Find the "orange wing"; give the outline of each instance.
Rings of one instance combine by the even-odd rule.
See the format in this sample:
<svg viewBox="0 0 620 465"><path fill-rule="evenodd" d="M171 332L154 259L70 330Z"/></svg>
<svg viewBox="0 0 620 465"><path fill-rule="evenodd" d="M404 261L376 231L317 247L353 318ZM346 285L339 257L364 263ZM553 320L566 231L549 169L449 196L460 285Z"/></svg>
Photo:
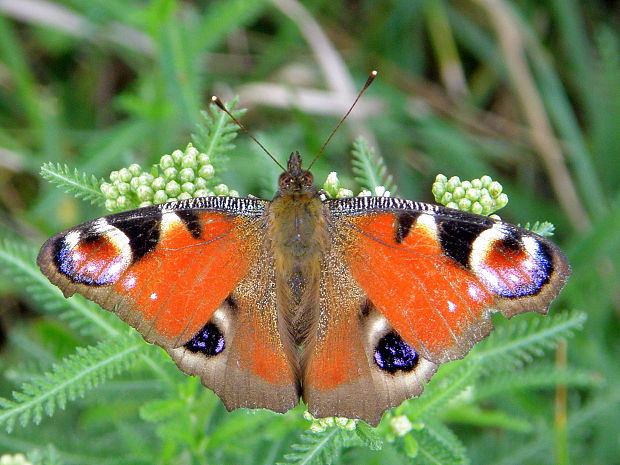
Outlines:
<svg viewBox="0 0 620 465"><path fill-rule="evenodd" d="M489 313L492 309L501 310L507 317L526 311L545 312L550 302L558 293L568 277L569 268L560 250L549 241L523 229L484 217L426 204L391 198L362 197L351 199L332 199L325 201L331 248L325 252L321 276L320 319L304 351L303 368L303 396L312 414L318 417L335 415L361 419L376 426L384 411L408 398L418 396L440 363L465 356L474 343L486 336L492 328Z"/></svg>
<svg viewBox="0 0 620 465"><path fill-rule="evenodd" d="M184 372L201 376L204 384L219 394L228 408L245 407L264 407L283 411L295 405L299 398L294 358L279 336L272 271L265 272L262 267L269 266L270 251L265 248L264 211L268 202L262 200L209 197L149 207L100 218L55 235L44 244L37 260L44 274L68 296L78 292L116 314L138 330L146 340L165 348ZM257 306L253 298L262 295L263 306Z"/></svg>
<svg viewBox="0 0 620 465"><path fill-rule="evenodd" d="M508 317L527 311L545 312L568 278L570 270L563 253L550 241L524 229L485 217L427 204L388 198L360 198L342 202L335 209L335 233L343 242L345 259L355 280L402 338L429 360L438 363L463 357L477 341L485 337L492 328L489 316L490 309L500 310Z"/></svg>

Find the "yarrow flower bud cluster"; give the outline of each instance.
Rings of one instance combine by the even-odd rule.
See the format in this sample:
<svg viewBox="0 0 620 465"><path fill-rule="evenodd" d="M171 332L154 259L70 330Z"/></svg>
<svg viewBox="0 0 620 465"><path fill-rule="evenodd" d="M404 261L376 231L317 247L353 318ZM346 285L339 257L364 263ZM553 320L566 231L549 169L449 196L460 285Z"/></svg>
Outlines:
<svg viewBox="0 0 620 465"><path fill-rule="evenodd" d="M309 421L312 421L312 425L310 426L310 430L316 433L322 432L326 430L327 428L335 426L345 430L352 431L356 429L359 420L353 419L349 419L344 417L340 417L314 418L307 410L304 414L304 418Z"/></svg>
<svg viewBox="0 0 620 465"><path fill-rule="evenodd" d="M469 212L488 216L492 213L506 206L508 202L508 196L502 192L503 188L499 182L494 181L488 176L483 176L479 179L475 179L471 181L461 181L459 177L455 176L448 178L442 174L438 174L432 188L432 192L437 202L447 207Z"/></svg>
<svg viewBox="0 0 620 465"><path fill-rule="evenodd" d="M360 197L376 196L381 197L390 197L392 193L383 186L377 186L374 188L374 192L372 192L368 190L363 190L357 195Z"/></svg>
<svg viewBox="0 0 620 465"><path fill-rule="evenodd" d="M24 454L19 453L14 455L6 454L0 456L0 465L33 465L28 460Z"/></svg>
<svg viewBox="0 0 620 465"><path fill-rule="evenodd" d="M353 197L353 193L351 190L341 187L340 181L336 172L330 172L323 186L323 190L332 198L346 198Z"/></svg>
<svg viewBox="0 0 620 465"><path fill-rule="evenodd" d="M105 208L110 211L126 210L137 205L141 207L179 200L216 195L225 195L237 197L238 193L230 189L224 184L212 186L215 170L207 154L201 153L190 143L184 151L176 150L170 154L163 155L157 164L153 166L150 172L144 172L141 166L137 164L133 164L128 167L110 173L110 182L105 182L101 184L100 188L106 199Z"/></svg>

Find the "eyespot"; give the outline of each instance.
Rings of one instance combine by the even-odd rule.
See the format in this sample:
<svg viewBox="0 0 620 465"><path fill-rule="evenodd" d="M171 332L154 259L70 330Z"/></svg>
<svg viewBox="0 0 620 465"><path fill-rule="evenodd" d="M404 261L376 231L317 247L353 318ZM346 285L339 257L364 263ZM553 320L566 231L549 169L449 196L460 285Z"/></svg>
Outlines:
<svg viewBox="0 0 620 465"><path fill-rule="evenodd" d="M183 346L192 352L199 352L208 356L213 356L222 352L225 348L225 340L223 335L219 328L214 323L207 323L193 338Z"/></svg>
<svg viewBox="0 0 620 465"><path fill-rule="evenodd" d="M388 333L379 340L375 348L374 355L375 362L381 369L393 374L398 371L403 371L407 372L416 367L419 361L419 357L416 351L404 341L399 335L392 331Z"/></svg>

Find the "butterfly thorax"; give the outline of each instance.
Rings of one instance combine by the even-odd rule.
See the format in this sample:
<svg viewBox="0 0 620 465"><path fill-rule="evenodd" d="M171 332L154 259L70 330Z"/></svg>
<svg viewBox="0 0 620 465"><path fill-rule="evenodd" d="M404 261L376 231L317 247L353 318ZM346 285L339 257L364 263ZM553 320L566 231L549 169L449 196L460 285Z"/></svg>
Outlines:
<svg viewBox="0 0 620 465"><path fill-rule="evenodd" d="M301 168L301 158L298 152L293 152L289 159L287 171L280 176L279 189L268 211L273 241L276 255L281 255L284 260L296 262L302 262L319 258L321 249L325 243L325 229L323 207L317 189L313 184L313 176L309 171Z"/></svg>

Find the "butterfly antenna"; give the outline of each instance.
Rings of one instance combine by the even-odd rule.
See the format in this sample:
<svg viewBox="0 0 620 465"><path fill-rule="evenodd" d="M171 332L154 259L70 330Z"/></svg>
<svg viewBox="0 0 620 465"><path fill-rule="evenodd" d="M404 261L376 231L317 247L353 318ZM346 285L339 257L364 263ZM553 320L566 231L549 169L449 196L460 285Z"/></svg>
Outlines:
<svg viewBox="0 0 620 465"><path fill-rule="evenodd" d="M256 142L263 151L284 171L287 171L263 145L254 137L234 115L228 110L217 96L211 96L211 102L218 106L221 110L225 112L233 121L235 123L255 142Z"/></svg>
<svg viewBox="0 0 620 465"><path fill-rule="evenodd" d="M349 115L355 106L362 95L364 93L374 80L378 73L375 69L370 74L365 84L358 94L353 103L349 109L346 113L341 119L336 126L332 131L310 164L307 169L310 170L310 169L322 153L332 138L339 128Z"/></svg>

